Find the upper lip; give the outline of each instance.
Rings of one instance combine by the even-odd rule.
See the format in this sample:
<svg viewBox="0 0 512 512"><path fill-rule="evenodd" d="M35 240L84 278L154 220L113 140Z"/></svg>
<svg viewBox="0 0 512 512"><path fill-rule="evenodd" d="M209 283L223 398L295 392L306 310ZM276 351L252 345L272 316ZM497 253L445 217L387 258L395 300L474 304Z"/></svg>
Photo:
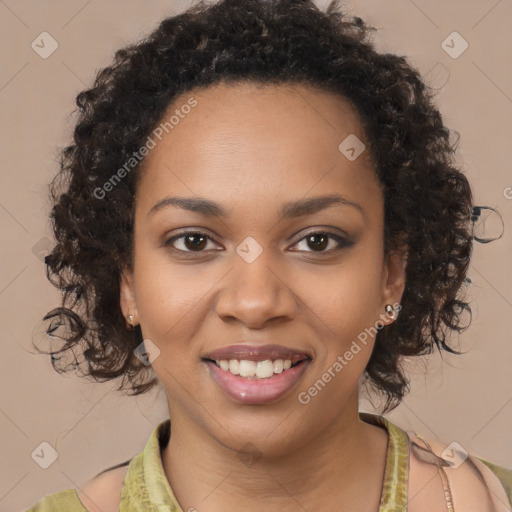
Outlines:
<svg viewBox="0 0 512 512"><path fill-rule="evenodd" d="M208 359L216 361L233 359L257 361L284 359L285 360L290 360L293 364L305 359L312 359L308 351L292 348L274 344L258 345L240 344L236 344L217 349L206 354L202 359Z"/></svg>

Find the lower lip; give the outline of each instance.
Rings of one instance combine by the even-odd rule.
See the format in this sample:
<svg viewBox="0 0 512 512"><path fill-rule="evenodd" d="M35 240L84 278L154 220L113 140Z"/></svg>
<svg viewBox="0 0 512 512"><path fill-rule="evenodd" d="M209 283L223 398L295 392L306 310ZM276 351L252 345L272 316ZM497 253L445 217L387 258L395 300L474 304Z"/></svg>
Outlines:
<svg viewBox="0 0 512 512"><path fill-rule="evenodd" d="M269 378L259 379L250 379L234 375L231 372L223 370L211 361L205 361L210 370L210 374L223 391L237 402L245 404L262 404L274 401L280 398L293 388L293 387L299 380L309 364L311 360L303 360L299 364Z"/></svg>

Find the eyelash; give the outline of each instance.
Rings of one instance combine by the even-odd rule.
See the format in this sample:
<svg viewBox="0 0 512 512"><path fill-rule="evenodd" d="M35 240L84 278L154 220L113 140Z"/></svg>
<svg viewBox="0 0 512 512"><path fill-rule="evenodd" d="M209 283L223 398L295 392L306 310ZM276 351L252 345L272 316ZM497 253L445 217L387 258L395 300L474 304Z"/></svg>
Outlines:
<svg viewBox="0 0 512 512"><path fill-rule="evenodd" d="M326 235L331 239L335 240L338 244L338 247L329 250L319 251L304 251L315 254L331 254L353 245L351 241L333 233L321 230L312 231L306 234L293 245L295 245L301 242L308 237L315 235ZM177 240L187 236L198 235L205 237L209 241L216 242L204 232L193 230L189 231L184 231L166 240L163 245L170 248L173 252L179 252L185 254L200 254L206 252L206 250L196 251L177 249L171 245Z"/></svg>

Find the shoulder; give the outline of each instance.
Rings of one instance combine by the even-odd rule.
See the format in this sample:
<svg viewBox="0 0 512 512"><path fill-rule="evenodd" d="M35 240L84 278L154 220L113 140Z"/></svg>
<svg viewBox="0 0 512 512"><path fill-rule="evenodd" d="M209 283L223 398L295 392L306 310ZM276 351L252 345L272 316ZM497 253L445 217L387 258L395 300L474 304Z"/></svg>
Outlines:
<svg viewBox="0 0 512 512"><path fill-rule="evenodd" d="M89 512L116 512L118 511L123 483L125 477L128 470L128 465L105 471L89 481L77 491L79 499Z"/></svg>
<svg viewBox="0 0 512 512"><path fill-rule="evenodd" d="M477 457L466 452L462 446L454 443L447 443L422 436L421 440L414 432L406 431L411 443L409 481L409 499L411 512L422 512L430 507L439 507L439 510L448 510L447 502L450 498L446 494L443 482L444 475L453 501L452 506L455 511L502 512L510 512L510 500L500 480L492 470ZM427 442L432 451L428 450L423 440ZM451 463L447 465L445 461Z"/></svg>
<svg viewBox="0 0 512 512"><path fill-rule="evenodd" d="M83 505L77 497L77 493L75 489L68 489L60 491L48 495L33 504L30 508L25 510L25 512L89 512Z"/></svg>

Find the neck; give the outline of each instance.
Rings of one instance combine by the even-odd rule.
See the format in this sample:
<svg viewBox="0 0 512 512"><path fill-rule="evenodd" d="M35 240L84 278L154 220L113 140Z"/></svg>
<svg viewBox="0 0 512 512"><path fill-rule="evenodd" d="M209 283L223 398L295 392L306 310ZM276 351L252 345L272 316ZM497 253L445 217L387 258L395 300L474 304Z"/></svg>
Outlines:
<svg viewBox="0 0 512 512"><path fill-rule="evenodd" d="M171 417L171 440L162 455L164 469L175 495L183 510L207 510L213 512L224 510L261 510L261 501L264 496L266 510L286 511L324 509L320 504L344 504L344 510L377 510L381 493L388 441L386 432L382 428L363 422L359 417L357 395L325 429L303 445L283 455L273 456L268 454L264 456L259 452L243 455L219 443L204 431L189 424L183 424Z"/></svg>

